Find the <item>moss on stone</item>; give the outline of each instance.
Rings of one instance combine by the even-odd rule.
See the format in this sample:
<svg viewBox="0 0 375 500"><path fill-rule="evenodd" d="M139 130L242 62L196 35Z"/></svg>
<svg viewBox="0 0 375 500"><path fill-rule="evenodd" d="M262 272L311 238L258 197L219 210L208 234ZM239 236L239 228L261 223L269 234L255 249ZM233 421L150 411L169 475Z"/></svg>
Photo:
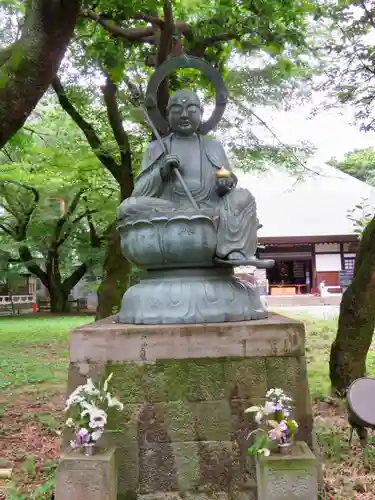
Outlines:
<svg viewBox="0 0 375 500"><path fill-rule="evenodd" d="M265 358L236 358L228 359L225 365L225 384L226 396L230 399L234 397L254 402L264 397L267 387L266 367Z"/></svg>
<svg viewBox="0 0 375 500"><path fill-rule="evenodd" d="M208 359L204 358L197 360L163 360L152 363L126 363L120 364L108 363L107 368L107 373L114 372L114 387L121 397L122 401L132 403L146 401L154 402L186 400L186 401L217 400L225 397L224 382L224 359Z"/></svg>

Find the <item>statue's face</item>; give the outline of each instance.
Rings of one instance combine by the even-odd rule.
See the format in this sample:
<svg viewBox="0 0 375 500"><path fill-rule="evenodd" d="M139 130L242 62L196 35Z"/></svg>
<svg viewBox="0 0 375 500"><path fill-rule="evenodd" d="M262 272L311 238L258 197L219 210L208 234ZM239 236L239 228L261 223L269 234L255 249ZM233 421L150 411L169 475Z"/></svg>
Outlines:
<svg viewBox="0 0 375 500"><path fill-rule="evenodd" d="M191 91L179 91L174 94L171 97L168 104L168 120L172 131L184 136L189 136L196 132L201 122L202 114L201 104L197 95Z"/></svg>

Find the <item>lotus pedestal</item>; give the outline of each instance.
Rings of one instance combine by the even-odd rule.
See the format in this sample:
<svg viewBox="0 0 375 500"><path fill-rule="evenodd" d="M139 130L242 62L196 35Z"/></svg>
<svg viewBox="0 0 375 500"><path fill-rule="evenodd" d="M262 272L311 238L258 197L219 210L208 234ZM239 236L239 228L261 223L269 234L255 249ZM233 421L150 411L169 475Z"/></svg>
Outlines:
<svg viewBox="0 0 375 500"><path fill-rule="evenodd" d="M267 318L267 312L263 307L256 287L235 277L232 266L222 268L215 263L217 240L217 217L203 212L197 215L176 214L172 217L158 215L149 220L140 220L119 225L122 250L125 257L140 268L148 271L146 277L139 283L128 289L123 297L121 309L117 318L120 323L144 324L201 323L213 323L233 321L242 321Z"/></svg>

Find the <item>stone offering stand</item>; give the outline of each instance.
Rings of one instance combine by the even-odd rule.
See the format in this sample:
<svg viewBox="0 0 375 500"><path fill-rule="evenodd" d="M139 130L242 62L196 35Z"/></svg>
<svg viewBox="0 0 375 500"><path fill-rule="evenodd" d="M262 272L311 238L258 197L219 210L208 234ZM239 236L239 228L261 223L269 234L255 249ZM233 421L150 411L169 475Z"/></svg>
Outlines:
<svg viewBox="0 0 375 500"><path fill-rule="evenodd" d="M247 322L165 325L133 325L117 324L108 319L73 330L70 335L69 393L88 378L104 377L113 371L113 389L125 406L124 412L118 413L109 426L122 432L107 435L103 444L109 448L116 447L116 458L118 499L160 500L186 498L205 500L213 495L223 500L234 498L254 500L263 492L257 482L256 459L247 456L248 434L254 427L252 419L243 412L249 405L261 403L267 388L280 387L295 400L294 417L299 423L297 439L313 447L313 417L307 379L305 353L305 332L303 323L272 313L268 319ZM59 492L64 490L61 481L68 481L68 476L58 472ZM294 500L316 500L313 496L290 496ZM59 470L64 470L66 458L63 454ZM69 498L79 500L84 497L72 494ZM64 496L57 495L56 500L64 500ZM311 483L311 474L306 476Z"/></svg>

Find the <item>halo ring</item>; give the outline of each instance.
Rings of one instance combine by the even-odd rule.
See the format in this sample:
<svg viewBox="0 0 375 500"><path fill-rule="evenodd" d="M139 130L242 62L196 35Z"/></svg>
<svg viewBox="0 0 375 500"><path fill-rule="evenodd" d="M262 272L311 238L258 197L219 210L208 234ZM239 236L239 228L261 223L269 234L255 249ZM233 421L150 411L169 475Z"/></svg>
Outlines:
<svg viewBox="0 0 375 500"><path fill-rule="evenodd" d="M163 133L167 133L169 129L168 121L164 118L159 109L157 103L157 93L160 85L165 78L177 70L184 68L198 69L208 78L215 88L216 97L215 102L215 108L209 119L201 124L199 128L199 132L204 135L214 129L220 121L224 113L227 103L227 91L222 76L217 70L202 59L184 54L166 61L157 68L152 75L147 86L145 104L146 108L151 119L157 128Z"/></svg>

